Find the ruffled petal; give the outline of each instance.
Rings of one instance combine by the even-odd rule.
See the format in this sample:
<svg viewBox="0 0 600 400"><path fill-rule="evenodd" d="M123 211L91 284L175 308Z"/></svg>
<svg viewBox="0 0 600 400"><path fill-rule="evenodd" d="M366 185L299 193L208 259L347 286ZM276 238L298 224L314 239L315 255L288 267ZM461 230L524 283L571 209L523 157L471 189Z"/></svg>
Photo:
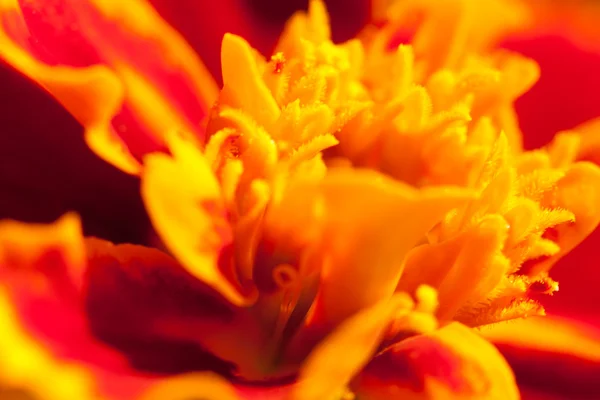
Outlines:
<svg viewBox="0 0 600 400"><path fill-rule="evenodd" d="M530 267L529 274L534 275L542 271L548 271L556 261L566 254L579 244L594 231L600 222L600 167L588 162L575 163L568 169L564 177L557 182L555 191L544 200L551 207L569 210L573 213L576 221L559 224L546 233L560 246L560 252Z"/></svg>
<svg viewBox="0 0 600 400"><path fill-rule="evenodd" d="M438 244L418 246L408 253L404 273L398 285L398 290L413 293L420 284L427 284L437 289L440 305L438 312L439 319L450 320L455 316L457 310L467 301L476 302L482 301L498 284L503 276L507 273L508 262L500 256L500 251L506 239L509 227L506 221L500 216L494 215L484 219L478 224L452 240Z"/></svg>
<svg viewBox="0 0 600 400"><path fill-rule="evenodd" d="M519 386L529 393L556 395L571 399L584 398L596 398L600 393L600 342L600 330L596 327L581 324L568 319L545 317L533 317L511 323L496 324L481 329L482 335L495 344L512 366Z"/></svg>
<svg viewBox="0 0 600 400"><path fill-rule="evenodd" d="M551 273L553 279L560 283L560 290L557 295L546 298L543 303L549 315L562 315L584 322L600 326L600 314L598 308L600 301L600 293L597 289L600 281L600 270L597 266L597 250L600 243L600 229L591 234L586 240L563 258L552 268Z"/></svg>
<svg viewBox="0 0 600 400"><path fill-rule="evenodd" d="M216 85L194 53L172 28L168 26L146 2L139 0L128 2L126 8L121 2L110 0L77 1L67 0L2 0L0 7L2 30L0 34L0 56L17 69L37 82L57 98L86 128L86 141L101 156L127 172L134 173L139 172L139 161L145 153L164 149L163 134L174 129L182 129L201 142L205 139L200 125L211 103L216 97Z"/></svg>
<svg viewBox="0 0 600 400"><path fill-rule="evenodd" d="M509 366L498 351L489 343L476 334L470 329L457 323L453 323L435 332L410 338L391 346L378 354L356 379L351 386L359 398L363 397L374 400L395 398L412 399L519 399L519 392Z"/></svg>
<svg viewBox="0 0 600 400"><path fill-rule="evenodd" d="M91 334L84 308L82 292L84 276L86 269L85 253L78 219L73 215L67 215L52 225L29 225L10 221L0 222L0 302L3 330L0 345L3 356L0 362L0 387L5 386L12 390L19 390L39 396L43 399L62 400L66 398L95 399L101 395L109 399L128 399L146 388L152 381L150 377L135 373L130 367L123 356L100 342Z"/></svg>

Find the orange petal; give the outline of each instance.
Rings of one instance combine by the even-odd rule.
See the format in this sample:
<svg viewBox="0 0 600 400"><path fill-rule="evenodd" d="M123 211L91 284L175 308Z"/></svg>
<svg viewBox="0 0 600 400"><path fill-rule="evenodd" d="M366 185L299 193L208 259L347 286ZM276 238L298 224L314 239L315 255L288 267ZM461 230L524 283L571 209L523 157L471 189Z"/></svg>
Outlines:
<svg viewBox="0 0 600 400"><path fill-rule="evenodd" d="M164 149L163 134L174 128L182 129L203 140L203 133L199 128L210 104L216 97L216 87L210 76L196 56L175 31L162 21L160 17L146 2L139 0L128 2L126 7L120 2L113 0L97 0L82 2L70 0L1 0L0 5L0 57L48 90L85 126L87 143L101 156L127 172L139 173L139 161L146 152Z"/></svg>
<svg viewBox="0 0 600 400"><path fill-rule="evenodd" d="M418 193L407 187L389 187L374 185L369 189L370 181L361 181L360 176L356 177L349 175L330 180L325 188L330 212L330 228L340 229L343 233L330 232L338 237L332 238L330 255L333 259L330 265L322 271L322 284L317 299L316 312L322 313L321 317L330 322L340 321L353 312L382 298L395 287L402 272L401 265L406 254L445 213L465 201L467 197L464 192L440 188ZM361 288L348 297L348 288ZM368 210L362 217L357 214ZM351 214L355 218L346 218Z"/></svg>
<svg viewBox="0 0 600 400"><path fill-rule="evenodd" d="M79 221L74 215L67 215L52 225L30 225L9 221L0 222L0 303L3 334L0 340L0 350L3 356L0 362L0 387L31 392L43 399L61 400L67 398L97 399L100 393L108 399L128 399L148 384L149 379L132 371L122 355L98 341L89 330L83 302L82 283L86 265Z"/></svg>
<svg viewBox="0 0 600 400"><path fill-rule="evenodd" d="M391 346L376 356L373 360L355 380L351 386L359 398L363 397L374 400L395 398L414 399L519 399L519 392L509 366L498 351L489 343L476 334L470 329L457 323L453 323L430 334L426 334L410 338Z"/></svg>
<svg viewBox="0 0 600 400"><path fill-rule="evenodd" d="M145 160L146 167L142 176L142 195L154 226L166 245L175 256L192 274L218 291L234 304L240 305L252 302L252 295L245 296L236 282L237 278L233 273L232 257L233 235L220 186L203 154L191 143L172 135L169 141L172 157L164 154L155 154L147 156Z"/></svg>
<svg viewBox="0 0 600 400"><path fill-rule="evenodd" d="M260 385L242 385L238 383L234 384L226 380L222 377L211 373L191 373L166 379L158 383L145 393L139 400L162 400L166 399L173 400L204 399L202 400L280 400L286 398L290 391L291 385L268 384Z"/></svg>
<svg viewBox="0 0 600 400"><path fill-rule="evenodd" d="M250 3L244 0L225 0L215 3L198 1L179 3L175 3L171 0L149 0L163 18L171 24L190 44L199 55L216 80L220 81L221 65L218 55L220 51L222 39L225 34L230 33L243 37L251 43L263 54L267 54L273 47L279 28L268 24L276 21L264 20L262 15L256 15L254 8L255 2Z"/></svg>
<svg viewBox="0 0 600 400"><path fill-rule="evenodd" d="M404 273L399 283L397 290L413 293L419 285L424 284L430 285L438 291L440 306L438 313L439 318L446 320L452 319L458 309L467 301L475 303L482 301L498 284L509 268L508 260L503 257L501 251L507 236L509 227L503 218L495 214L484 219L478 224L456 238L437 244L428 244L417 247L408 254Z"/></svg>
<svg viewBox="0 0 600 400"><path fill-rule="evenodd" d="M560 290L558 294L544 299L544 306L550 315L562 315L595 325L600 327L600 314L597 309L600 302L600 291L598 291L598 282L600 282L600 270L597 266L597 253L600 242L600 230L597 230L557 263L552 269L552 278L559 282Z"/></svg>
<svg viewBox="0 0 600 400"><path fill-rule="evenodd" d="M225 34L222 45L221 58L224 86L222 96L227 98L226 104L234 108L238 108L253 116L260 125L266 128L271 127L280 115L279 107L261 76L257 63L257 54L243 38L229 34ZM240 68L241 64L245 68Z"/></svg>
<svg viewBox="0 0 600 400"><path fill-rule="evenodd" d="M59 400L69 398L75 398L83 400L90 400L95 399L97 395L92 377L85 368L62 362L58 360L38 342L27 334L26 330L20 325L16 314L11 305L11 301L4 289L0 287L0 322L2 326L2 335L0 339L0 351L3 355L0 359L0 393L3 398L12 399L12 392L17 399L24 394L28 398L29 394L36 399Z"/></svg>
<svg viewBox="0 0 600 400"><path fill-rule="evenodd" d="M460 189L441 187L430 189L418 190L377 173L365 170L340 170L331 171L321 183L300 185L291 188L279 206L270 211L267 230L272 230L272 235L283 240L290 235L296 240L315 231L320 231L308 242L321 257L324 264L321 273L321 283L312 314L308 319L308 324L326 324L332 327L364 307L372 305L392 294L402 273L402 264L406 254L448 211L468 201L470 194ZM306 229L297 229L303 225ZM352 289L352 296L347 295Z"/></svg>
<svg viewBox="0 0 600 400"><path fill-rule="evenodd" d="M595 164L600 165L600 118L597 118L577 127L575 130L579 135L581 142L578 157L580 159L594 162Z"/></svg>
<svg viewBox="0 0 600 400"><path fill-rule="evenodd" d="M532 317L510 323L499 323L481 329L482 335L495 344L504 355L514 370L519 386L532 392L545 393L563 396L570 399L579 398L596 398L600 393L600 343L600 330L596 327L579 324L572 320L548 317Z"/></svg>
<svg viewBox="0 0 600 400"><path fill-rule="evenodd" d="M528 270L528 274L533 276L540 272L549 270L555 262L566 254L579 244L594 231L600 222L600 167L588 162L581 162L572 165L567 171L564 177L557 182L555 192L545 201L550 203L543 206L565 209L573 213L576 221L561 224L553 228L552 232L548 232L550 239L556 242L560 247L560 251L556 254L535 264Z"/></svg>
<svg viewBox="0 0 600 400"><path fill-rule="evenodd" d="M182 400L194 398L209 400L240 400L241 398L236 393L234 387L222 378L216 375L205 373L207 374L189 374L166 380L152 387L148 392L141 396L139 400L162 400L166 399L173 400Z"/></svg>
<svg viewBox="0 0 600 400"><path fill-rule="evenodd" d="M537 29L542 32L549 31L558 33L572 41L580 48L594 50L598 50L598 40L600 37L600 30L597 23L600 12L600 8L596 1L576 0L565 2L560 2L549 0L528 2L528 6L531 7L535 16Z"/></svg>
<svg viewBox="0 0 600 400"><path fill-rule="evenodd" d="M419 28L412 42L415 48L417 56L426 55L430 58L428 73L443 68L455 68L462 60L466 53L463 49L478 51L485 49L507 34L520 28L527 24L530 17L529 12L524 5L518 2L511 2L494 0L487 2L484 6L481 2L469 0L454 0L441 2L434 0L420 0L402 1L390 2L383 0L377 0L374 5L374 11L377 17L385 15L396 27L405 28L415 21L419 21ZM390 6L387 12L381 9L386 6Z"/></svg>
<svg viewBox="0 0 600 400"><path fill-rule="evenodd" d="M352 316L341 324L322 342L314 349L305 362L300 371L298 379L289 396L289 400L319 399L330 400L343 398L347 386L350 381L370 359L380 342L386 329L399 305L400 296L383 301Z"/></svg>

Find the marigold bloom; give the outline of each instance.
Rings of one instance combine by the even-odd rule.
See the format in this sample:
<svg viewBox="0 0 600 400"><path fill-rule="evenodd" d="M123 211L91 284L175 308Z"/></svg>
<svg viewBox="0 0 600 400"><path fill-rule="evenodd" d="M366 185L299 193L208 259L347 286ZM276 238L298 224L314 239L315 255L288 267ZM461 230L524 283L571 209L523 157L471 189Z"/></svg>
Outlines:
<svg viewBox="0 0 600 400"><path fill-rule="evenodd" d="M513 103L536 82L540 72L536 62L493 45L509 31L523 29L532 19L529 4L515 0L410 0L374 4L379 23L367 26L358 37L339 45L332 42L327 12L321 0L311 0L308 12L298 12L290 19L271 57L265 58L240 36L225 34L221 50L222 87L220 91L193 51L144 0L131 0L126 7L114 0L0 0L0 56L54 95L84 126L86 142L100 157L140 179L143 201L162 244L158 249L83 237L78 217L70 213L51 225L29 225L12 221L0 223L0 309L6 333L0 340L0 395L55 399L270 398L305 399L474 398L517 399L520 393L508 363L486 337L502 346L573 355L597 367L600 359L596 333L538 319L545 311L536 297L555 293L559 285L547 275L554 264L594 230L600 221L600 168L592 162L598 158L598 121L560 134L544 148L525 151ZM546 340L534 340L549 325L558 330ZM513 330L501 322L531 316ZM171 377L175 372L212 371ZM586 346L564 345L568 340L579 340ZM38 376L53 377L50 388Z"/></svg>

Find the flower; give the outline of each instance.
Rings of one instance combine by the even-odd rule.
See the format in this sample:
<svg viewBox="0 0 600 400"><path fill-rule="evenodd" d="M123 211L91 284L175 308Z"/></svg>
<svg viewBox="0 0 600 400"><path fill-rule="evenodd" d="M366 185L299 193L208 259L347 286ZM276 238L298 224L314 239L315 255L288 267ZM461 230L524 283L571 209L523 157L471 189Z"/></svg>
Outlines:
<svg viewBox="0 0 600 400"><path fill-rule="evenodd" d="M220 50L223 85L221 91L185 42L144 1L131 1L126 8L113 0L1 1L0 56L54 95L84 126L86 143L103 159L139 178L145 207L162 244L152 248L83 237L78 217L69 213L50 226L7 221L0 225L0 305L7 334L0 342L5 357L0 364L0 391L42 398L250 398L254 396L299 399L430 397L519 398L519 392L509 366L498 350L481 336L494 340L519 365L512 348L519 346L546 353L561 351L597 366L600 352L595 343L596 333L534 318L516 326L517 339L502 321L545 314L536 296L554 294L559 285L547 275L552 265L589 235L600 222L600 168L587 160L595 158L595 124L559 134L544 149L524 150L513 102L532 86L540 73L535 61L491 46L508 31L521 29L530 19L526 5L511 1L417 0L385 5L385 18L346 43L333 44L325 5L318 0L289 20L272 56L266 59L242 37L226 33ZM209 369L213 374L190 374L164 380L165 375ZM558 331L545 340L535 340L548 325ZM586 346L564 345L575 337ZM38 376L53 376L51 388Z"/></svg>

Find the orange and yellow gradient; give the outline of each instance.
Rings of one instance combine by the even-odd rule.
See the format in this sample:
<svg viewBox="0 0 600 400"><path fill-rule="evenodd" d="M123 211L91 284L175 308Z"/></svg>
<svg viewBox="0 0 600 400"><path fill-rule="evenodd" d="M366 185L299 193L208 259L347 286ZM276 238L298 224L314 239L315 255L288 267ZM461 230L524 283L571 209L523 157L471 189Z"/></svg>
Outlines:
<svg viewBox="0 0 600 400"><path fill-rule="evenodd" d="M549 144L526 151L514 102L537 82L541 70L535 61L495 45L506 36L542 24L536 5L517 0L406 0L373 2L373 21L355 38L340 44L332 42L329 18L322 0L311 0L308 11L295 13L289 20L271 56L265 58L243 37L226 33L221 47L221 90L190 47L146 1L88 0L0 0L0 57L53 95L85 128L85 141L101 158L140 180L143 202L161 243L154 248L84 237L75 213L47 225L7 221L0 223L0 319L4 331L0 339L0 397L44 399L183 399L193 397L216 399L518 399L533 389L519 386L511 367L520 368L519 353L566 357L586 365L575 386L600 394L591 377L600 370L599 332L545 316L542 298L557 293L559 286L550 276L552 266L593 232L600 221L599 121L558 133Z"/></svg>

